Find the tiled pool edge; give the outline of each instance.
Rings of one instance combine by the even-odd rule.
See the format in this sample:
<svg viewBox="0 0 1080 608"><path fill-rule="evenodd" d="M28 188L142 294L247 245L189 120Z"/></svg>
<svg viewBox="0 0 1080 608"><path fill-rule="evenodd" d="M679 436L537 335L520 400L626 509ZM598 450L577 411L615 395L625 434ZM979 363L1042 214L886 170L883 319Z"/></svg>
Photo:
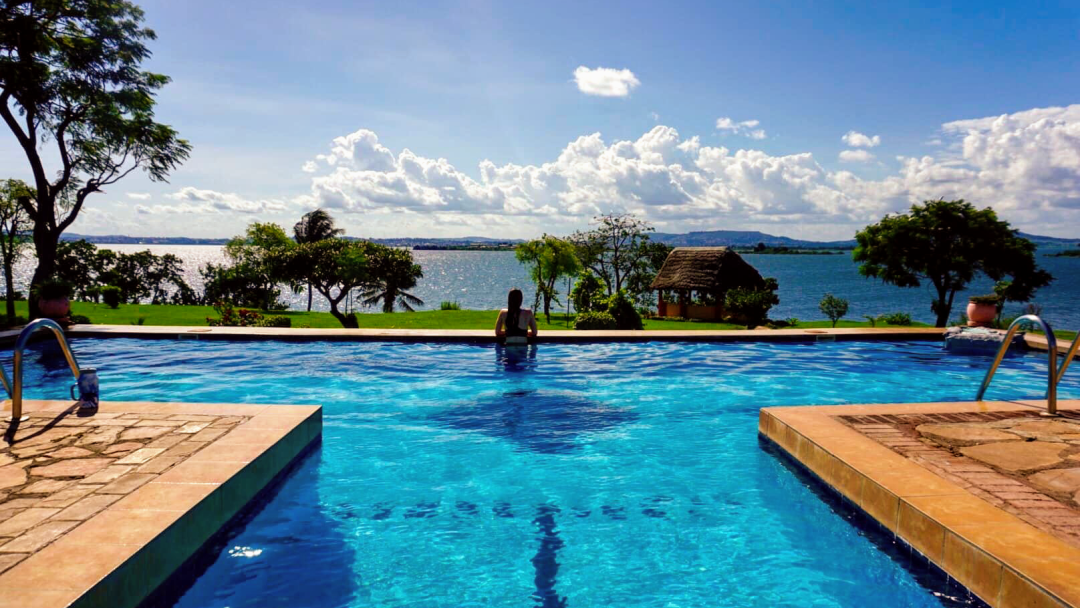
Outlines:
<svg viewBox="0 0 1080 608"><path fill-rule="evenodd" d="M833 419L837 415L849 414L992 411L1028 409L1040 402L968 403L854 406L779 407L761 409L759 417L759 434L848 501L994 608L1080 606L1080 551L988 503ZM1063 402L1064 409L1080 409L1080 401Z"/></svg>
<svg viewBox="0 0 1080 608"><path fill-rule="evenodd" d="M99 513L0 576L0 608L63 608L136 607L162 584L278 476L321 437L322 407L212 404L103 403L101 409L131 413L172 413L251 416L248 420L192 456ZM58 412L72 404L61 402L26 402L27 411L37 408Z"/></svg>

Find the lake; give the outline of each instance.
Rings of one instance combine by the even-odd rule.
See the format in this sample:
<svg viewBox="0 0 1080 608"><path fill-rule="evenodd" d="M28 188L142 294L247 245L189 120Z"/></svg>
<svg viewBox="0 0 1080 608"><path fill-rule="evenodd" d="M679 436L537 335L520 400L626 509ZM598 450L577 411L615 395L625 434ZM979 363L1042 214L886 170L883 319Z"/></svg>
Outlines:
<svg viewBox="0 0 1080 608"><path fill-rule="evenodd" d="M918 321L933 322L930 304L933 297L929 287L902 289L861 277L849 255L765 255L747 254L743 257L766 277L775 277L779 283L780 304L769 314L774 319L797 318L807 320L823 318L817 304L827 291L850 302L848 320L862 320L864 315L876 315L892 312L908 312ZM413 251L414 259L422 266L424 277L413 293L425 302L421 309L437 309L442 301L456 301L465 309L497 309L505 306L506 291L515 286L526 291L526 302L531 303L534 292L524 267L517 262L513 252L447 251ZM1055 328L1080 330L1080 258L1039 256L1038 263L1056 278L1052 285L1039 291L1035 301L1043 307L1043 315ZM198 270L208 263L225 263L223 247L196 245L109 245L100 247L126 253L148 250L158 255L171 253L184 260L186 280L200 292L203 284ZM985 279L975 282L969 292L957 296L953 318L963 311L969 295L989 293L993 282ZM17 289L24 289L36 261L28 258L15 269ZM282 298L293 310L306 308L306 295L284 290ZM329 305L316 294L314 309L327 310ZM1007 312L1015 315L1022 307L1012 304ZM566 293L564 282L559 291Z"/></svg>

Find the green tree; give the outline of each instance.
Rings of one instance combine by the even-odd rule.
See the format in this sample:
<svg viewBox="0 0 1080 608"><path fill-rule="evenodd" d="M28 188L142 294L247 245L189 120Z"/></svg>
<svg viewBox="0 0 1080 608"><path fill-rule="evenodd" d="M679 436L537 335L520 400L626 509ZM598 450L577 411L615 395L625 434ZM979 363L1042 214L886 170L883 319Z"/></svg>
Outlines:
<svg viewBox="0 0 1080 608"><path fill-rule="evenodd" d="M106 273L116 265L117 255L113 250L101 249L83 239L75 241L61 241L57 248L57 269L54 276L72 285L76 298L85 301L97 301L100 296L100 288L107 284L109 279Z"/></svg>
<svg viewBox="0 0 1080 608"><path fill-rule="evenodd" d="M575 246L580 263L594 272L606 285L608 296L627 286L628 281L632 283L632 276L648 266L642 262L656 251L648 249L649 235L654 229L650 224L630 214L607 214L594 218L594 229L587 231L574 233L569 239ZM639 285L645 282L640 280Z"/></svg>
<svg viewBox="0 0 1080 608"><path fill-rule="evenodd" d="M142 168L152 181L165 181L169 173L187 159L191 148L171 127L154 121L155 93L170 81L166 76L142 70L141 63L151 55L145 43L157 37L153 31L143 26L143 10L126 0L69 0L25 1L9 0L0 7L0 115L25 155L33 178L33 189L18 200L33 222L33 237L38 263L30 285L37 287L56 271L56 249L61 234L76 220L88 196ZM51 170L46 167L45 158L56 159L59 167ZM31 316L36 316L37 304L31 299Z"/></svg>
<svg viewBox="0 0 1080 608"><path fill-rule="evenodd" d="M592 312L601 310L604 297L604 286L591 271L585 270L578 275L570 294L571 301L576 313Z"/></svg>
<svg viewBox="0 0 1080 608"><path fill-rule="evenodd" d="M19 197L28 196L29 187L21 180L8 179L0 182L0 249L5 277L6 299L6 314L8 323L14 322L15 314L14 264L24 255L29 242L23 233L28 228L29 218L19 202Z"/></svg>
<svg viewBox="0 0 1080 608"><path fill-rule="evenodd" d="M226 255L232 263L232 269L208 268L203 271L204 277L216 280L211 286L213 291L236 291L246 285L252 286L251 291L232 303L240 305L243 300L248 305L267 310L279 309L283 307L277 299L280 294L279 284L286 283L295 288L301 283L294 279L286 267L285 253L297 245L278 224L254 222L248 226L244 235L234 237L225 246ZM256 301L255 295L261 296L261 301ZM207 292L206 297L210 298L211 294Z"/></svg>
<svg viewBox="0 0 1080 608"><path fill-rule="evenodd" d="M819 308L824 315L831 320L833 329L835 328L839 319L843 318L847 313L849 308L849 304L848 300L837 297L830 293L826 293L819 303Z"/></svg>
<svg viewBox="0 0 1080 608"><path fill-rule="evenodd" d="M370 306L382 302L383 313L393 313L397 303L407 311L413 312L413 305L424 305L421 299L406 291L415 287L418 280L423 277L422 268L414 262L411 252L407 250L372 244L368 254L368 264L369 284L360 296L364 304Z"/></svg>
<svg viewBox="0 0 1080 608"><path fill-rule="evenodd" d="M284 251L282 257L287 276L296 281L308 283L329 301L331 314L346 328L354 328L358 325L355 316L343 314L338 306L352 290L370 284L368 263L373 244L365 241L349 241L338 237L325 240L297 245Z"/></svg>
<svg viewBox="0 0 1080 608"><path fill-rule="evenodd" d="M581 269L581 265L576 256L574 246L568 241L548 235L519 245L515 249L517 259L528 268L531 277L537 287L535 308L542 299L546 319L550 324L550 307L552 300L558 301L556 297L558 293L555 284L559 278L576 275Z"/></svg>
<svg viewBox="0 0 1080 608"><path fill-rule="evenodd" d="M328 212L322 209L317 209L304 215L293 227L293 234L296 242L302 244L325 240L339 236L344 233L343 229L336 228L334 219ZM313 295L312 287L308 283L307 288L308 296L307 311L311 312Z"/></svg>
<svg viewBox="0 0 1080 608"><path fill-rule="evenodd" d="M1036 265L1034 243L1021 237L990 208L979 210L968 202L937 200L913 206L907 214L887 215L878 223L868 226L856 235L858 244L852 258L861 264L859 273L902 287L920 287L925 280L931 284L936 294L931 306L938 327L944 327L948 321L956 294L964 290L977 275L984 274L996 282L1010 276L1013 297L1029 300L1036 290L1050 283L1054 278Z"/></svg>
<svg viewBox="0 0 1080 608"><path fill-rule="evenodd" d="M749 330L767 321L769 310L780 302L777 294L778 284L775 278L764 278L765 284L763 288L759 289L741 287L733 288L725 293L724 307L727 311L742 319L746 324Z"/></svg>

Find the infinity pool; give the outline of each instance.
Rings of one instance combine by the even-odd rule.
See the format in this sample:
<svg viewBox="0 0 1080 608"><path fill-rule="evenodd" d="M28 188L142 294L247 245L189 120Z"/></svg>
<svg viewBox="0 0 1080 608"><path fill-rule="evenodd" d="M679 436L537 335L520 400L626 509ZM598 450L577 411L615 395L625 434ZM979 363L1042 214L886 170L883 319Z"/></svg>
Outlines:
<svg viewBox="0 0 1080 608"><path fill-rule="evenodd" d="M84 366L98 366L104 399L324 405L324 443L298 466L270 500L232 532L195 578L175 589L164 605L190 608L261 606L333 607L566 606L921 606L966 605L974 601L924 570L889 538L853 524L850 512L823 498L818 487L759 444L756 429L758 408L775 405L971 400L989 359L949 355L935 342L748 343L744 344L671 343L542 345L531 350L448 344L146 341L80 339L73 346ZM1046 359L1026 354L1005 361L988 398L1041 398ZM27 368L28 395L35 398L64 398L71 378L60 355L35 351ZM1061 398L1080 398L1079 371L1061 383Z"/></svg>

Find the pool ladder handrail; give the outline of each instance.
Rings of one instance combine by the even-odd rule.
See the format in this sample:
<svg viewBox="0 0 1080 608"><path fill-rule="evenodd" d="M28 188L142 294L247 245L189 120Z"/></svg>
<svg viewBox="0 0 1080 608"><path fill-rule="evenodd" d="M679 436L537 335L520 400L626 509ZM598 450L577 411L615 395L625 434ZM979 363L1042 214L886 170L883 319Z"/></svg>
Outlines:
<svg viewBox="0 0 1080 608"><path fill-rule="evenodd" d="M1010 324L993 363L983 380L976 397L976 401L981 401L992 380L995 373L1012 343L1013 338L1021 326L1028 323L1036 324L1044 331L1048 345L1048 376L1046 396L1047 410L1042 415L1049 416L1057 416L1057 393L1056 389L1059 376L1057 366L1057 345L1056 338L1049 324L1036 315L1030 314L1020 316Z"/></svg>
<svg viewBox="0 0 1080 608"><path fill-rule="evenodd" d="M14 348L13 363L13 379L9 380L4 368L0 365L0 379L12 402L11 418L8 420L14 424L20 421L25 421L28 417L22 415L22 368L23 352L32 335L40 329L50 329L57 339L73 374L77 382L82 373L76 358L67 341L62 327L54 321L42 318L33 321L26 325L19 335Z"/></svg>

